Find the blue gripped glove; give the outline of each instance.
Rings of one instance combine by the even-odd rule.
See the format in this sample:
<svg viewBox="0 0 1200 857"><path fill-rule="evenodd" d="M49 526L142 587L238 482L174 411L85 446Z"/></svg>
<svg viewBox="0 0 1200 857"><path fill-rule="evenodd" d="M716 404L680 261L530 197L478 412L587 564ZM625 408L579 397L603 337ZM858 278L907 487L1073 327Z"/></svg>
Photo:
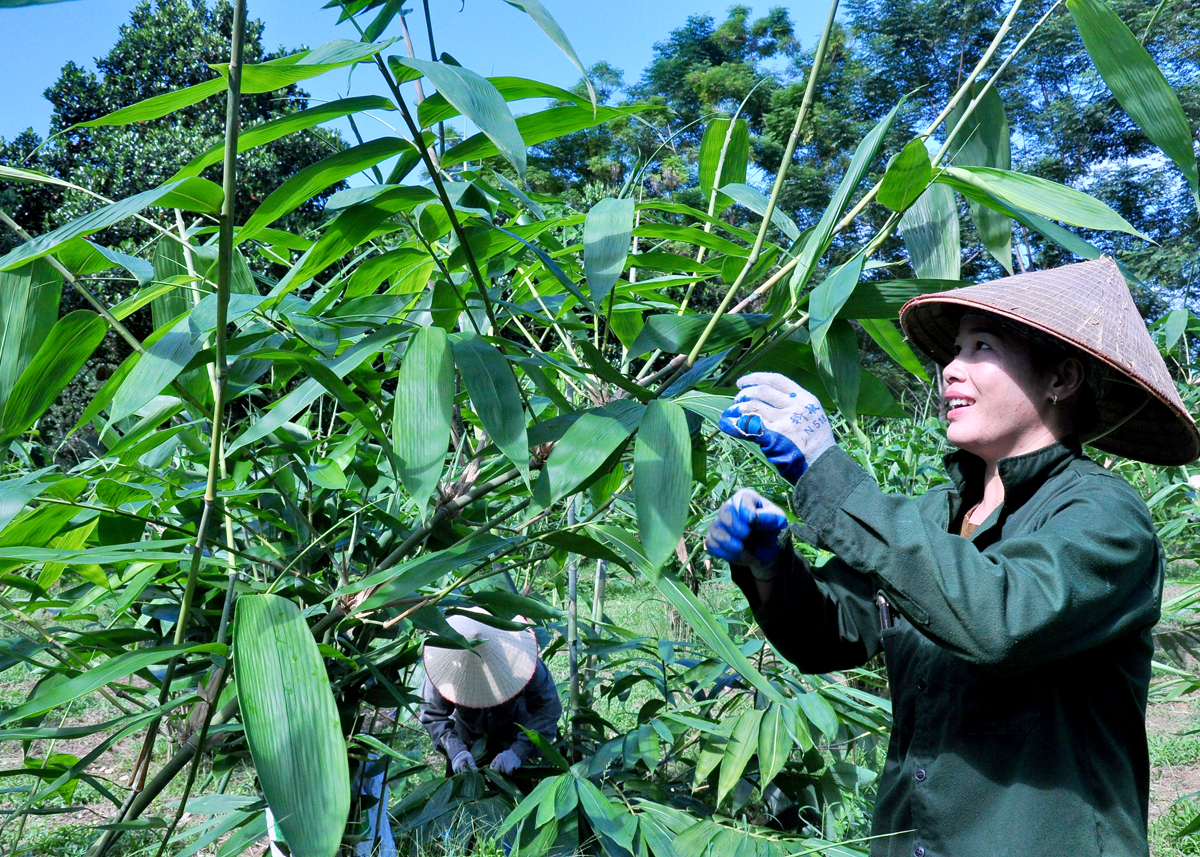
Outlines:
<svg viewBox="0 0 1200 857"><path fill-rule="evenodd" d="M522 763L518 755L511 749L507 749L494 757L490 764L491 768L504 775L508 775L520 767Z"/></svg>
<svg viewBox="0 0 1200 857"><path fill-rule="evenodd" d="M731 436L756 442L784 479L794 485L817 458L836 444L828 418L816 397L782 374L759 372L744 376L737 381L740 391L732 406L724 411L719 421L719 428Z"/></svg>
<svg viewBox="0 0 1200 857"><path fill-rule="evenodd" d="M787 525L787 518L782 509L764 498L752 489L742 488L722 505L710 526L705 539L706 550L712 555L734 564L748 566L754 578L765 581L771 580L779 573L777 560L787 541L780 537Z"/></svg>
<svg viewBox="0 0 1200 857"><path fill-rule="evenodd" d="M469 750L462 750L453 757L452 764L452 769L455 774L459 774L469 770L473 771L477 769L477 765L473 756Z"/></svg>

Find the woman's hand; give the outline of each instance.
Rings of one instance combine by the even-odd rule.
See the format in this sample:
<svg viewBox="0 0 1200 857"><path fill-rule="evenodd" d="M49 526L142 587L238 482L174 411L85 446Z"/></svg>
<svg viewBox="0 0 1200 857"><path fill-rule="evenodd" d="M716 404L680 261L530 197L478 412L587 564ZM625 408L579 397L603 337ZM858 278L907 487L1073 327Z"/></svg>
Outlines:
<svg viewBox="0 0 1200 857"><path fill-rule="evenodd" d="M520 768L522 763L518 755L512 749L508 749L495 756L490 765L491 768L504 775L509 775L518 768Z"/></svg>
<svg viewBox="0 0 1200 857"><path fill-rule="evenodd" d="M787 543L779 537L787 525L787 518L782 509L764 498L752 489L745 488L738 491L722 505L712 523L705 538L705 547L710 554L734 564L748 566L755 578L765 582L773 579L778 573L778 558Z"/></svg>
<svg viewBox="0 0 1200 857"><path fill-rule="evenodd" d="M784 479L794 485L817 457L836 445L828 418L816 397L786 377L776 373L753 373L740 378L737 383L741 391L730 408L723 411L718 427L732 437L756 441Z"/></svg>

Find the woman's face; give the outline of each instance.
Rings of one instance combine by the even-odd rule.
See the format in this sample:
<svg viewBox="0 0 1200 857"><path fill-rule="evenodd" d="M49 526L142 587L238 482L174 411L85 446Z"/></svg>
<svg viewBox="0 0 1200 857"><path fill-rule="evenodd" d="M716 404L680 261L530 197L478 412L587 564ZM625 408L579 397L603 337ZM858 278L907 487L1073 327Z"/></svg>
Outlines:
<svg viewBox="0 0 1200 857"><path fill-rule="evenodd" d="M943 370L948 425L947 436L950 443L993 463L1001 459L1034 451L1059 439L1055 427L1047 422L1051 415L1050 380L1047 373L1034 369L1028 344L1024 339L1001 328L984 316L968 315L961 320L955 343L955 357Z"/></svg>

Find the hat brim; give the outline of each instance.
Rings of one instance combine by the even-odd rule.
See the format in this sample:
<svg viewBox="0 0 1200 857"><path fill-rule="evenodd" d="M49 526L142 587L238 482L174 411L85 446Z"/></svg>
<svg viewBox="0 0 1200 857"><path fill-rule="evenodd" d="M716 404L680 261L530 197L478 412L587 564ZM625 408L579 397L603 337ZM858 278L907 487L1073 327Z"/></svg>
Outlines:
<svg viewBox="0 0 1200 857"><path fill-rule="evenodd" d="M1123 383L1116 381L1099 404L1099 427L1085 442L1099 450L1156 465L1183 465L1200 458L1200 432L1189 415L1157 391L1148 380L1085 343L1020 315L981 301L940 293L920 296L909 301L900 312L901 325L908 340L938 364L944 366L954 359L954 343L962 315L971 310L1002 317L1047 334L1076 348L1108 366Z"/></svg>

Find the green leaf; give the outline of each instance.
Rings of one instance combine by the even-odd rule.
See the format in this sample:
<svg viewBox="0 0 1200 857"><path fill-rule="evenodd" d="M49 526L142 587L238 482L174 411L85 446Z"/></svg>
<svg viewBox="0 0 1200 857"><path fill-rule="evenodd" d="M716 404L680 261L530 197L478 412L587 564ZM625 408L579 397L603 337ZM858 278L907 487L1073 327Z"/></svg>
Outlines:
<svg viewBox="0 0 1200 857"><path fill-rule="evenodd" d="M400 57L397 62L421 72L449 102L482 131L513 166L523 182L526 171L526 144L503 97L487 79L463 67L440 63Z"/></svg>
<svg viewBox="0 0 1200 857"><path fill-rule="evenodd" d="M139 357L114 397L109 412L110 419L114 422L133 414L162 392L170 383L176 379L199 350L199 346L193 341L188 317L184 316L152 342L148 342L147 351Z"/></svg>
<svg viewBox="0 0 1200 857"><path fill-rule="evenodd" d="M798 302L802 289L811 276L818 262L828 248L833 236L833 231L854 192L865 176L901 105L897 104L860 142L842 179L816 227L812 229L803 245L800 258L789 284L792 303Z"/></svg>
<svg viewBox="0 0 1200 857"><path fill-rule="evenodd" d="M553 85L525 78L508 76L494 76L486 78L506 102L535 98L543 99L547 98L568 103L580 102L581 97L577 94ZM443 94L436 92L427 96L420 104L418 110L418 122L421 128L427 128L461 114L457 107L450 103Z"/></svg>
<svg viewBox="0 0 1200 857"><path fill-rule="evenodd" d="M516 540L487 535L460 542L444 550L426 554L391 568L377 572L340 590L338 594L347 594L375 587L379 587L363 604L359 611L364 612L376 609L390 602L407 596L425 586L433 583L452 570L467 569L491 555L511 545Z"/></svg>
<svg viewBox="0 0 1200 857"><path fill-rule="evenodd" d="M193 177L171 182L99 208L19 246L0 259L0 271L10 270L53 251L71 239L98 231L121 221L152 205L210 214L219 213L222 194L218 186L204 179Z"/></svg>
<svg viewBox="0 0 1200 857"><path fill-rule="evenodd" d="M603 304L624 269L630 246L635 214L635 200L631 198L621 199L606 198L598 201L586 215L583 236L585 274L593 303L602 309Z"/></svg>
<svg viewBox="0 0 1200 857"><path fill-rule="evenodd" d="M402 463L399 477L405 489L417 502L423 514L428 500L441 474L449 442L455 388L453 359L445 331L436 327L422 328L410 340L398 375L392 429L394 448Z"/></svg>
<svg viewBox="0 0 1200 857"><path fill-rule="evenodd" d="M590 106L569 105L552 108L516 118L516 126L525 146L535 146L543 142L600 125L615 119L625 118L649 108L647 106L623 108L600 107L595 110ZM442 166L446 168L470 161L479 161L501 153L489 137L481 132L447 150L442 160Z"/></svg>
<svg viewBox="0 0 1200 857"><path fill-rule="evenodd" d="M322 395L323 387L315 378L309 378L277 402L273 408L254 423L229 445L225 454L229 455L247 444L273 433ZM403 330L399 325L392 325L376 331L324 364L338 378L343 377L376 354L402 334Z"/></svg>
<svg viewBox="0 0 1200 857"><path fill-rule="evenodd" d="M55 254L61 262L77 276L93 274L116 267L121 267L133 274L140 286L148 286L153 279L153 268L151 264L141 259L94 243L84 238L79 238L68 242L57 249Z"/></svg>
<svg viewBox="0 0 1200 857"><path fill-rule="evenodd" d="M647 407L638 430L634 454L634 482L636 511L640 538L650 565L657 571L673 554L686 526L690 504L692 483L691 446L685 413L679 405L655 399Z"/></svg>
<svg viewBox="0 0 1200 857"><path fill-rule="evenodd" d="M588 780L580 777L576 779L580 805L593 829L603 840L607 838L629 852L633 851L633 835L635 831L635 821L623 804L620 813L595 785Z"/></svg>
<svg viewBox="0 0 1200 857"><path fill-rule="evenodd" d="M563 497L576 491L625 443L641 421L645 407L637 402L620 398L598 408L584 412L567 430L552 451L535 486L534 495L538 503L545 508Z"/></svg>
<svg viewBox="0 0 1200 857"><path fill-rule="evenodd" d="M1177 309L1172 311L1167 315L1164 325L1164 348L1169 351L1179 340L1186 330L1190 314L1187 309Z"/></svg>
<svg viewBox="0 0 1200 857"><path fill-rule="evenodd" d="M99 316L89 311L75 310L56 322L15 384L5 404L0 422L0 446L6 445L21 435L41 417L78 373L104 338L108 328L106 322Z"/></svg>
<svg viewBox="0 0 1200 857"><path fill-rule="evenodd" d="M718 778L717 807L721 805L725 797L736 785L750 759L758 747L759 729L763 711L756 709L750 709L743 712L738 718L731 732L722 757Z"/></svg>
<svg viewBox="0 0 1200 857"><path fill-rule="evenodd" d="M50 467L14 478L0 481L0 530L6 528L28 503L50 488L53 483L36 481L48 472Z"/></svg>
<svg viewBox="0 0 1200 857"><path fill-rule="evenodd" d="M0 374L0 414L10 393L57 320L62 283L62 275L44 260L39 260L17 270L0 274Z"/></svg>
<svg viewBox="0 0 1200 857"><path fill-rule="evenodd" d="M618 370L606 360L601 351L586 338L582 338L577 341L576 346L582 353L588 367L597 378L612 384L626 391L643 403L653 398L655 394L646 388L642 387Z"/></svg>
<svg viewBox="0 0 1200 857"><path fill-rule="evenodd" d="M769 784L783 767L790 755L793 745L793 740L789 731L789 725L794 732L795 726L795 715L791 708L772 702L764 712L759 728L757 749L759 758L760 776L760 788Z"/></svg>
<svg viewBox="0 0 1200 857"><path fill-rule="evenodd" d="M26 702L5 711L0 717L0 725L34 716L59 707L96 690L114 681L154 665L164 663L176 655L196 652L223 653L226 646L214 644L196 646L184 644L129 651L111 658L96 666L91 667L79 675L40 694Z"/></svg>
<svg viewBox="0 0 1200 857"><path fill-rule="evenodd" d="M454 360L462 375L473 409L491 440L519 470L527 483L529 478L529 457L525 414L517 381L508 362L498 349L476 334L464 332L453 336L451 347Z"/></svg>
<svg viewBox="0 0 1200 857"><path fill-rule="evenodd" d="M333 185L398 153L409 146L407 141L394 137L383 137L336 153L298 171L268 196L236 234L236 242L241 243L256 236L261 230Z"/></svg>
<svg viewBox="0 0 1200 857"><path fill-rule="evenodd" d="M1007 170L1011 168L1010 130L1003 102L994 86L989 86L973 112L956 137L952 149L954 164L964 167L978 166ZM999 261L1008 273L1012 275L1011 220L1006 215L986 207L974 200L968 199L968 206L982 242L990 254ZM963 99L947 119L948 133L955 128L968 107L968 99ZM968 92L972 100L978 97L986 83L975 81ZM960 275L956 269L944 273L949 278L956 278ZM919 277L944 275L919 273Z"/></svg>
<svg viewBox="0 0 1200 857"><path fill-rule="evenodd" d="M855 420L862 381L861 360L856 333L848 321L839 318L830 324L827 333L819 345L812 346L821 379L842 413L851 421Z"/></svg>
<svg viewBox="0 0 1200 857"><path fill-rule="evenodd" d="M212 96L227 91L226 81L219 77L203 83L155 96L84 123L79 123L76 127L91 127L118 126L157 119L198 103Z"/></svg>
<svg viewBox="0 0 1200 857"><path fill-rule="evenodd" d="M558 47L579 71L587 87L593 107L597 107L597 97L587 71L562 28L539 0L506 0L509 4L526 12Z"/></svg>
<svg viewBox="0 0 1200 857"><path fill-rule="evenodd" d="M843 305L836 317L848 319L896 319L901 308L908 300L919 295L938 292L973 285L969 282L947 279L916 279L904 280L865 281L859 283L850 297Z"/></svg>
<svg viewBox="0 0 1200 857"><path fill-rule="evenodd" d="M950 186L969 198L1002 212L1007 205L1082 228L1119 231L1150 240L1104 203L1079 191L1047 180L1015 172L980 167L968 168L949 167L935 179Z"/></svg>
<svg viewBox="0 0 1200 857"><path fill-rule="evenodd" d="M748 125L744 119L733 121L728 118L715 118L710 123L703 134L698 159L698 175L701 189L706 205L714 189L731 183L745 186L750 141ZM734 202L734 198L718 193L713 213L719 214ZM720 157L724 148L724 158Z"/></svg>
<svg viewBox="0 0 1200 857"><path fill-rule="evenodd" d="M961 243L958 210L954 195L948 186L936 183L930 185L905 213L898 224L914 271L919 278L957 281L961 275Z"/></svg>
<svg viewBox="0 0 1200 857"><path fill-rule="evenodd" d="M744 206L761 216L765 215L769 202L768 198L756 189L743 183L724 184L720 189L721 193L729 197L735 202ZM796 241L800 236L800 231L794 220L777 206L773 209L771 219L773 224L792 241Z"/></svg>
<svg viewBox="0 0 1200 857"><path fill-rule="evenodd" d="M848 261L834 270L819 284L813 289L809 297L809 325L810 340L814 351L819 354L830 326L855 289L861 275L865 256L861 251Z"/></svg>
<svg viewBox="0 0 1200 857"><path fill-rule="evenodd" d="M660 223L644 221L633 230L633 236L662 240L683 242L732 256L746 257L749 253L749 249L711 232L706 232L697 225L685 226L667 223Z"/></svg>
<svg viewBox="0 0 1200 857"><path fill-rule="evenodd" d="M672 313L665 313L650 316L629 349L629 357L637 357L656 349L669 353L687 353L697 341L712 317L712 313L701 313L679 316ZM772 319L768 314L726 314L720 318L712 334L705 344L705 353L723 350L747 337L755 330L767 324Z"/></svg>
<svg viewBox="0 0 1200 857"><path fill-rule="evenodd" d="M305 51L257 64L250 64L242 66L242 81L241 90L243 94L254 94L272 91L372 57L393 44L394 39L376 43L336 39L322 45L310 51ZM228 76L228 63L209 65L224 78Z"/></svg>
<svg viewBox="0 0 1200 857"><path fill-rule="evenodd" d="M882 180L876 199L881 204L894 211L903 212L919 197L932 180L932 168L930 158L923 139L915 138L907 144L889 165Z"/></svg>
<svg viewBox="0 0 1200 857"><path fill-rule="evenodd" d="M891 321L886 319L860 319L861 326L881 348L901 366L925 383L931 382L921 363L901 333Z"/></svg>
<svg viewBox="0 0 1200 857"><path fill-rule="evenodd" d="M1067 4L1088 54L1118 102L1138 126L1183 172L1200 207L1200 181L1193 146L1193 135L1177 96L1147 51L1111 8L1098 0L1068 0Z"/></svg>
<svg viewBox="0 0 1200 857"><path fill-rule="evenodd" d="M348 760L335 701L322 658L298 605L275 595L244 595L238 599L234 632L234 673L246 739L265 798L293 855L300 857L332 857L338 850L350 810L350 784Z"/></svg>
<svg viewBox="0 0 1200 857"><path fill-rule="evenodd" d="M336 100L305 109L240 131L237 142L239 153L274 141L283 137L341 117L371 110L393 111L397 109L390 100L381 96L363 96ZM217 145L195 158L178 171L172 178L180 178L198 174L208 167L221 161L224 151L224 145Z"/></svg>

